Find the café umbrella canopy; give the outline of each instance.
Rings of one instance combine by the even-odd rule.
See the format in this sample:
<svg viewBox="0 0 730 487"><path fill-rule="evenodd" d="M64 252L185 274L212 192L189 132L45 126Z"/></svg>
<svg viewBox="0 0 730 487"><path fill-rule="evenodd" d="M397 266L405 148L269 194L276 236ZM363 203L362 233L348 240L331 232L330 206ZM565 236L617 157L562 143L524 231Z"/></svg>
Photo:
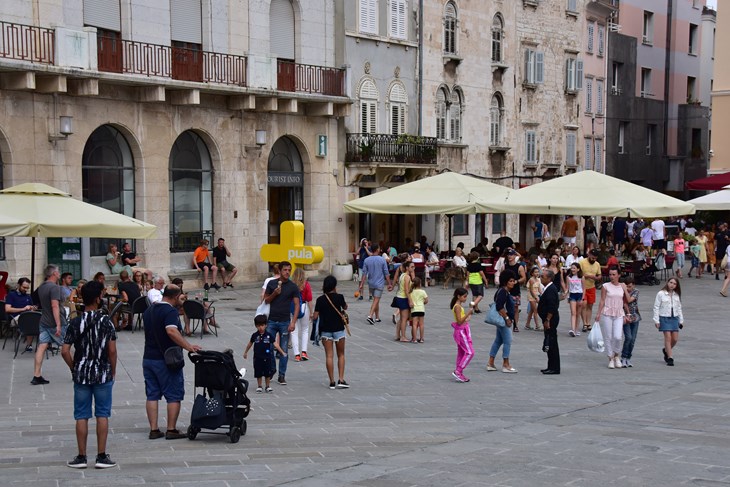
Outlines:
<svg viewBox="0 0 730 487"><path fill-rule="evenodd" d="M589 170L579 172L548 180L510 193L498 210L505 213L565 215L593 215L602 216L648 218L695 214L695 205L620 179Z"/></svg>
<svg viewBox="0 0 730 487"><path fill-rule="evenodd" d="M132 239L152 237L156 231L156 226L73 198L70 194L41 183L25 183L0 191L0 228L3 236L25 236L32 237L31 279L34 274L35 254L35 237L81 237L104 238L128 238ZM25 225L22 232L12 232L12 225L2 225L4 217L19 221Z"/></svg>
<svg viewBox="0 0 730 487"><path fill-rule="evenodd" d="M402 214L464 214L491 213L491 201L503 202L511 190L507 187L488 182L475 177L449 172L444 173L405 184L350 201L343 205L346 213Z"/></svg>
<svg viewBox="0 0 730 487"><path fill-rule="evenodd" d="M690 200L687 202L695 205L697 210L730 210L730 185L727 185L720 190L707 195Z"/></svg>

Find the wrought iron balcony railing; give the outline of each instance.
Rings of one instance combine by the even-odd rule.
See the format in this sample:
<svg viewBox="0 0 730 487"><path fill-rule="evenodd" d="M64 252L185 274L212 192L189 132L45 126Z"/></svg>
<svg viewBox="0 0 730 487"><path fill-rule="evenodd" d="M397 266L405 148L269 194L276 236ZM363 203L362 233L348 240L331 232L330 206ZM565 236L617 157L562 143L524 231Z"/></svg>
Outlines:
<svg viewBox="0 0 730 487"><path fill-rule="evenodd" d="M0 57L4 58L28 61L30 62L48 64L54 64L55 50L55 32L51 29L8 22L0 21Z"/></svg>
<svg viewBox="0 0 730 487"><path fill-rule="evenodd" d="M98 67L99 71L156 76L188 81L246 86L246 57L236 55L204 51L196 49L153 44L123 39L112 36L97 36L98 55Z"/></svg>
<svg viewBox="0 0 730 487"><path fill-rule="evenodd" d="M345 96L345 70L343 69L296 63L288 61L278 60L277 79L277 88L283 91L312 93L335 96Z"/></svg>
<svg viewBox="0 0 730 487"><path fill-rule="evenodd" d="M346 162L372 162L406 164L437 164L437 139L433 137L428 137L405 135L350 133L346 135Z"/></svg>

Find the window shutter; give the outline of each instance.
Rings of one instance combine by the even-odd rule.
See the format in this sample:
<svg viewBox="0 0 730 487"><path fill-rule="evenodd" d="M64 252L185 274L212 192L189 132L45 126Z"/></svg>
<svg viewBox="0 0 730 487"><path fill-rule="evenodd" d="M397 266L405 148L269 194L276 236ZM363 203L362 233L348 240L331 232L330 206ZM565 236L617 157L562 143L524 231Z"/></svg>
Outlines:
<svg viewBox="0 0 730 487"><path fill-rule="evenodd" d="M270 7L270 49L272 56L283 59L295 60L295 32L294 14L292 6L289 0L272 0Z"/></svg>
<svg viewBox="0 0 730 487"><path fill-rule="evenodd" d="M587 51L592 53L594 50L594 32L595 28L593 22L589 22L591 23L588 23L588 32L587 47Z"/></svg>
<svg viewBox="0 0 730 487"><path fill-rule="evenodd" d="M436 121L437 125L436 129L437 139L442 140L446 140L446 95L443 89L439 89L437 93L436 100Z"/></svg>
<svg viewBox="0 0 730 487"><path fill-rule="evenodd" d="M566 161L567 165L572 166L576 165L576 134L571 132L566 135Z"/></svg>
<svg viewBox="0 0 730 487"><path fill-rule="evenodd" d="M568 90L572 90L573 88L573 73L571 67L571 59L566 59L565 64L565 89Z"/></svg>
<svg viewBox="0 0 730 487"><path fill-rule="evenodd" d="M530 164L536 163L536 131L526 131L526 162Z"/></svg>
<svg viewBox="0 0 730 487"><path fill-rule="evenodd" d="M404 39L406 38L406 0L390 0L390 36L395 38Z"/></svg>
<svg viewBox="0 0 730 487"><path fill-rule="evenodd" d="M534 76L532 72L530 59L531 57L531 52L528 48L525 52L524 69L524 82L530 83L534 82Z"/></svg>
<svg viewBox="0 0 730 487"><path fill-rule="evenodd" d="M594 170L600 172L602 171L602 139L595 139L594 142L595 153L594 158Z"/></svg>
<svg viewBox="0 0 730 487"><path fill-rule="evenodd" d="M592 169L592 152L591 139L587 138L585 140L585 169L588 170Z"/></svg>
<svg viewBox="0 0 730 487"><path fill-rule="evenodd" d="M603 114L604 94L604 83L602 80L598 80L596 83L597 98L596 103L597 103L596 110L596 114Z"/></svg>
<svg viewBox="0 0 730 487"><path fill-rule="evenodd" d="M369 116L368 125L368 133L374 134L377 133L377 102L371 100L368 107L368 118Z"/></svg>
<svg viewBox="0 0 730 487"><path fill-rule="evenodd" d="M377 15L377 0L360 0L360 32L374 34L378 34Z"/></svg>
<svg viewBox="0 0 730 487"><path fill-rule="evenodd" d="M535 57L535 83L544 83L544 52L536 52Z"/></svg>
<svg viewBox="0 0 730 487"><path fill-rule="evenodd" d="M575 90L581 90L583 86L583 80L584 66L582 60L578 59L576 62L576 71Z"/></svg>
<svg viewBox="0 0 730 487"><path fill-rule="evenodd" d="M201 0L170 0L171 32L171 40L196 44L202 44L202 17Z"/></svg>
<svg viewBox="0 0 730 487"><path fill-rule="evenodd" d="M452 102L449 112L450 132L450 140L457 142L461 140L461 134L460 130L461 124L461 105L457 102Z"/></svg>
<svg viewBox="0 0 730 487"><path fill-rule="evenodd" d="M500 137L501 113L499 99L495 96L492 100L490 114L490 145L496 146L500 145Z"/></svg>
<svg viewBox="0 0 730 487"><path fill-rule="evenodd" d="M120 0L83 0L83 21L84 25L106 29L118 32L121 32L121 27Z"/></svg>
<svg viewBox="0 0 730 487"><path fill-rule="evenodd" d="M598 28L598 55L601 56L604 54L605 31L605 26L599 25Z"/></svg>
<svg viewBox="0 0 730 487"><path fill-rule="evenodd" d="M589 78L587 79L586 80L586 112L588 113L592 113L593 111L592 98L592 89L593 85L592 80L593 79Z"/></svg>

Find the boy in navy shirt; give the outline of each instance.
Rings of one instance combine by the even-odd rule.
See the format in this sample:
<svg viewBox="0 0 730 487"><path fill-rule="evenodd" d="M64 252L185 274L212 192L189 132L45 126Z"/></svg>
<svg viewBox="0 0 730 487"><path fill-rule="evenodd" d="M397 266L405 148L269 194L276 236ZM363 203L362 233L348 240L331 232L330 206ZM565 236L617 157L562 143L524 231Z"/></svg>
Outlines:
<svg viewBox="0 0 730 487"><path fill-rule="evenodd" d="M287 355L279 345L279 340L270 334L266 329L268 319L266 315L257 315L254 319L254 323L257 331L253 333L243 355L243 359L247 359L247 354L253 345L254 351L254 355L253 359L254 367L254 376L257 380L257 393L262 393L262 377L265 378L265 389L267 393L274 391L270 386L271 379L276 371L276 364L273 351L274 349L279 352L283 357Z"/></svg>

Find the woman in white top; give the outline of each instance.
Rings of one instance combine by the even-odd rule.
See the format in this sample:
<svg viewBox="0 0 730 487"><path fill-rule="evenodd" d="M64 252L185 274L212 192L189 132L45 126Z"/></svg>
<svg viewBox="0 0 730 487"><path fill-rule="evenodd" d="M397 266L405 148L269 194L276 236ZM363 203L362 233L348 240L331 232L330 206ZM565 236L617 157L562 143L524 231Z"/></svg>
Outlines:
<svg viewBox="0 0 730 487"><path fill-rule="evenodd" d="M584 291L583 286L582 273L579 262L573 262L570 266L569 271L564 275L563 286L563 293L567 293L571 312L571 328L568 333L572 338L581 334L578 317L583 317L583 295Z"/></svg>
<svg viewBox="0 0 730 487"><path fill-rule="evenodd" d="M574 263L580 263L583 259L580 250L578 246L573 246L571 250L571 254L565 259L565 266L570 267Z"/></svg>
<svg viewBox="0 0 730 487"><path fill-rule="evenodd" d="M727 297L727 290L730 283L730 246L728 246L726 250L725 261L726 259L726 265L724 270L725 272L725 277L722 289L721 289L720 293L723 297ZM718 266L719 269L719 263Z"/></svg>
<svg viewBox="0 0 730 487"><path fill-rule="evenodd" d="M630 298L625 284L619 282L620 273L617 266L612 266L609 270L609 276L610 282L602 286L600 303L598 309L598 313L594 319L600 323L607 355L609 360L608 368L612 369L617 368L622 368L620 357L622 350L624 315L624 299Z"/></svg>
<svg viewBox="0 0 730 487"><path fill-rule="evenodd" d="M273 272L273 276L266 279L263 284L262 288L261 297L261 301L263 301L265 297L265 293L267 286L271 280L278 279L279 279L280 275L279 264L277 263L272 265Z"/></svg>
<svg viewBox="0 0 730 487"><path fill-rule="evenodd" d="M664 340L663 356L665 361L668 366L674 366L674 361L672 355L672 350L676 345L678 341L678 335L679 329L683 327L683 317L681 301L681 290L678 278L672 277L667 282L663 288L658 292L654 303L653 312L653 318L656 326L659 331L663 332Z"/></svg>
<svg viewBox="0 0 730 487"><path fill-rule="evenodd" d="M466 268L467 264L466 258L464 257L462 249L459 247L457 247L453 259L452 264L455 268L456 267Z"/></svg>

